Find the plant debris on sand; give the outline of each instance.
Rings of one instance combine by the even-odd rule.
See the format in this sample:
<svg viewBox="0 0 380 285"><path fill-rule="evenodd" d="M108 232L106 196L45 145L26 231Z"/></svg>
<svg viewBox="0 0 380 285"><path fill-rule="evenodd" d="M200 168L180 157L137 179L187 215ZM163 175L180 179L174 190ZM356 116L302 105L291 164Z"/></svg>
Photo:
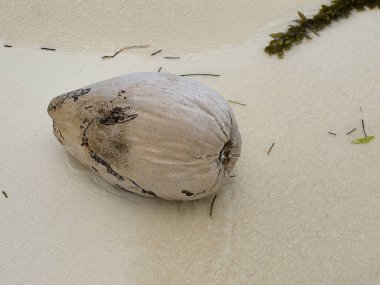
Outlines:
<svg viewBox="0 0 380 285"><path fill-rule="evenodd" d="M332 21L337 21L344 18L348 18L353 10L359 11L363 11L367 8L372 9L378 7L380 10L380 0L333 0L330 5L322 5L322 6L318 13L311 18L307 18L303 13L298 12L299 19L294 21L297 24L290 25L288 30L284 33L275 33L270 35L273 39L265 49L265 52L271 55L276 55L280 58L284 58L284 52L290 50L293 44L300 44L304 38L311 39L310 33L313 33L318 36L318 32L322 30L327 26L331 24Z"/></svg>

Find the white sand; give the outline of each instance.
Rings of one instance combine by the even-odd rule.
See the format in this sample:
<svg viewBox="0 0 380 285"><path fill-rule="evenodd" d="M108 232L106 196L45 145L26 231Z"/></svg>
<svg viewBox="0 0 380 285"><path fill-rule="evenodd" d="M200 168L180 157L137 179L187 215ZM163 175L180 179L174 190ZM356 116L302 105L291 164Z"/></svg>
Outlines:
<svg viewBox="0 0 380 285"><path fill-rule="evenodd" d="M71 54L27 48L0 48L0 126L1 130L0 191L7 191L8 200L0 192L0 284L380 284L380 79L380 12L376 10L355 15L322 32L320 37L293 49L282 61L266 56L262 51L268 39L267 34L283 28L265 24L252 40L199 51L183 52L177 47L151 58L150 53L162 46L156 43L152 48L126 52L111 60L99 60L104 53L94 51ZM222 74L220 78L202 77L197 78L220 92L225 98L242 102L248 106L233 105L242 134L243 153L235 171L236 175L220 193L215 203L213 219L208 216L211 198L189 203L175 203L141 197L114 189L85 169L66 153L52 134L51 120L45 112L51 97L96 81L125 73L157 70L161 65L166 72L175 74L201 72ZM362 136L360 120L365 119L367 133L378 137L368 145L351 145L351 140ZM19 45L35 45L38 39L28 40L16 32L15 37L20 36ZM174 50L182 59L169 61L161 58ZM0 27L0 37L7 39L5 28ZM267 22L277 19L268 13L264 16ZM358 130L349 136L343 135L354 127ZM276 143L270 155L265 154L273 142ZM106 38L98 49L106 47ZM328 131L337 132L337 136L328 135Z"/></svg>
<svg viewBox="0 0 380 285"><path fill-rule="evenodd" d="M0 0L0 36L19 46L49 46L69 50L75 50L82 48L89 50L105 50L121 48L126 45L145 44L153 44L165 49L180 48L181 51L202 47L213 47L228 43L233 43L251 38L255 30L270 21L281 18L290 13L293 17L298 9L305 10L305 7L317 8L328 0L321 0L317 2L313 0L236 0L232 1L228 0L207 1L203 0L179 1L163 0L89 0L85 1L67 0L12 0Z"/></svg>

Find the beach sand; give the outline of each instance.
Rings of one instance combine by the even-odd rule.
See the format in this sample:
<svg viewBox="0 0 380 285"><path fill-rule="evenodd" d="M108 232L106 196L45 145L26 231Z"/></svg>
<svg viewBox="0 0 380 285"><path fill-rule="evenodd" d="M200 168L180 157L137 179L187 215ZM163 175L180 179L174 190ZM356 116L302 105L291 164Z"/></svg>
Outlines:
<svg viewBox="0 0 380 285"><path fill-rule="evenodd" d="M74 32L73 23L64 20L64 8L57 17L63 24L33 28L44 18L39 16L42 10L49 14L59 1L52 1L48 5L21 9L22 5L0 3L0 7L8 6L7 14L13 15L13 28L8 17L0 27L0 37L4 44L13 44L13 48L0 47L0 127L1 131L0 190L6 192L8 198L0 194L0 284L380 284L380 49L380 14L378 10L355 13L348 19L334 24L309 41L292 49L283 60L267 56L263 50L269 39L268 34L283 30L299 9L309 16L318 8L314 1L276 1L268 1L256 1L258 10L247 1L236 2L248 7L239 19L227 3L216 16L212 12L219 7L204 3L204 15L182 33L175 26L177 20L182 28L189 19L180 16L188 13L170 10L171 21L161 23L160 34L167 34L165 39L155 36L158 18L149 14L128 40L122 40L122 26L117 26L121 18L106 16L107 29L99 31L101 25L92 19L79 36ZM168 73L217 73L220 77L193 77L219 92L224 98L246 104L242 105L231 103L238 121L243 141L242 154L231 179L219 193L214 205L212 220L209 215L212 197L197 201L184 203L145 198L115 189L70 157L53 135L51 120L46 111L50 98L94 82L127 73L159 70ZM124 45L151 44L148 48L127 51L110 60L102 60L101 56L111 54ZM107 12L122 1L95 1L90 14ZM365 145L352 145L352 140L363 136L361 119L364 119L367 134L376 136L375 140ZM216 23L236 24L236 28L218 29L202 18L210 14ZM87 19L85 6L77 4L76 13ZM56 47L57 51L39 50L41 46ZM167 60L163 56L181 56L179 60ZM193 39L189 31L201 31ZM22 32L22 25L30 26L30 30ZM151 53L160 49L164 51L152 57ZM195 1L190 10L204 1ZM169 10L170 1L163 1ZM354 127L356 132L345 136ZM266 153L274 142L271 153Z"/></svg>

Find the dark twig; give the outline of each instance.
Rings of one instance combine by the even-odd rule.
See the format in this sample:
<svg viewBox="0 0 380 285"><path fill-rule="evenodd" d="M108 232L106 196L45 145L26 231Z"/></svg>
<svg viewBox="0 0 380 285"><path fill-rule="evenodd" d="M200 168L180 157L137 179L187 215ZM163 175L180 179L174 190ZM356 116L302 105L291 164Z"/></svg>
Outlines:
<svg viewBox="0 0 380 285"><path fill-rule="evenodd" d="M41 47L41 50L54 51L55 51L57 50L53 48Z"/></svg>
<svg viewBox="0 0 380 285"><path fill-rule="evenodd" d="M212 201L210 208L210 217L212 220L212 215L213 211L214 203L217 197L217 195L215 195Z"/></svg>
<svg viewBox="0 0 380 285"><path fill-rule="evenodd" d="M275 144L275 143L274 141L267 153L267 155L269 155L271 151Z"/></svg>
<svg viewBox="0 0 380 285"><path fill-rule="evenodd" d="M5 44L4 47L9 48L11 48L13 46Z"/></svg>
<svg viewBox="0 0 380 285"><path fill-rule="evenodd" d="M357 129L355 128L350 131L345 134L348 135L352 133Z"/></svg>
<svg viewBox="0 0 380 285"><path fill-rule="evenodd" d="M162 65L158 70L158 72L160 72L162 68Z"/></svg>
<svg viewBox="0 0 380 285"><path fill-rule="evenodd" d="M148 45L136 45L134 46L128 46L121 49L116 52L112 55L111 56L105 55L107 56L103 56L100 58L106 59L113 58L120 53L126 50L133 49L142 48L146 48L150 46Z"/></svg>
<svg viewBox="0 0 380 285"><path fill-rule="evenodd" d="M361 106L359 106L360 111L363 112L363 110Z"/></svg>
<svg viewBox="0 0 380 285"><path fill-rule="evenodd" d="M7 197L8 199L8 196L6 192L4 191L2 191L2 192L6 199Z"/></svg>
<svg viewBox="0 0 380 285"><path fill-rule="evenodd" d="M228 177L232 178L235 178L237 176L235 175L232 175Z"/></svg>
<svg viewBox="0 0 380 285"><path fill-rule="evenodd" d="M336 136L338 134L331 132L327 132L330 134Z"/></svg>
<svg viewBox="0 0 380 285"><path fill-rule="evenodd" d="M361 123L362 121L362 126L365 137L367 137L367 135L365 129L364 121L362 118Z"/></svg>
<svg viewBox="0 0 380 285"><path fill-rule="evenodd" d="M247 106L247 104L242 103L231 100L226 100L229 102L240 105Z"/></svg>
<svg viewBox="0 0 380 285"><path fill-rule="evenodd" d="M172 56L167 56L163 58L167 59L180 59L180 57Z"/></svg>
<svg viewBox="0 0 380 285"><path fill-rule="evenodd" d="M161 50L159 50L155 52L150 55L153 56L163 51Z"/></svg>
<svg viewBox="0 0 380 285"><path fill-rule="evenodd" d="M201 73L195 73L191 74L182 74L179 76L209 76L218 77L221 75L217 74Z"/></svg>

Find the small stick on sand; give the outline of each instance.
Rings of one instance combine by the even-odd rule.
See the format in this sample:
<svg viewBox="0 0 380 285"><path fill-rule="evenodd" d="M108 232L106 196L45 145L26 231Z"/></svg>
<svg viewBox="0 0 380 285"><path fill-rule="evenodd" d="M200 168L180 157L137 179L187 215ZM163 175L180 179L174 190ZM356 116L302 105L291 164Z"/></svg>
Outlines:
<svg viewBox="0 0 380 285"><path fill-rule="evenodd" d="M210 217L212 220L212 216L214 203L217 197L217 195L215 195L212 201L210 208Z"/></svg>
<svg viewBox="0 0 380 285"><path fill-rule="evenodd" d="M41 47L41 50L54 51L55 51L57 50L53 48Z"/></svg>
<svg viewBox="0 0 380 285"><path fill-rule="evenodd" d="M108 55L100 57L103 59L106 59L113 58L120 53L126 50L133 49L142 48L146 48L150 46L148 45L139 45L141 46L136 45L134 46L128 46L121 49L114 53L113 55L109 56Z"/></svg>
<svg viewBox="0 0 380 285"><path fill-rule="evenodd" d="M163 51L161 50L159 50L155 52L150 55L153 56Z"/></svg>
<svg viewBox="0 0 380 285"><path fill-rule="evenodd" d="M236 101L230 100L226 100L229 102L240 105L247 106L247 104L241 103Z"/></svg>
<svg viewBox="0 0 380 285"><path fill-rule="evenodd" d="M269 155L271 151L275 144L275 143L274 141L267 153L267 155Z"/></svg>
<svg viewBox="0 0 380 285"><path fill-rule="evenodd" d="M362 121L362 126L365 137L367 137L367 135L365 129L364 121L362 118L361 123Z"/></svg>
<svg viewBox="0 0 380 285"><path fill-rule="evenodd" d="M357 129L355 128L350 131L345 134L348 135L352 133Z"/></svg>

